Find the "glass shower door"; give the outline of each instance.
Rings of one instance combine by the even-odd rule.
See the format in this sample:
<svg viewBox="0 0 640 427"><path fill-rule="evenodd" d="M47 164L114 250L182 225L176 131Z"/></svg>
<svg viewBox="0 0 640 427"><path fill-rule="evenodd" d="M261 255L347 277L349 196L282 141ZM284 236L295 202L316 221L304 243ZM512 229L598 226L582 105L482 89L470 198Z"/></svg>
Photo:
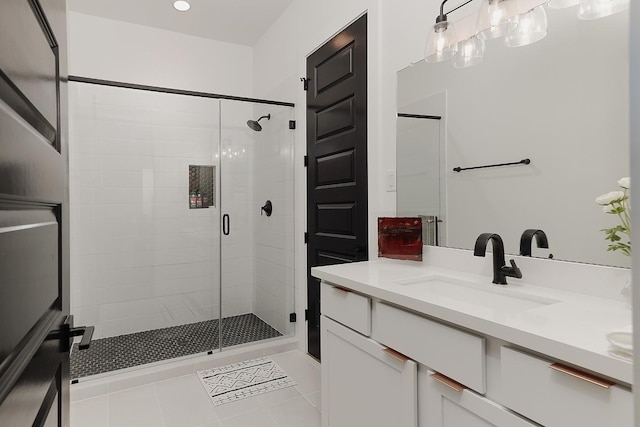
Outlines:
<svg viewBox="0 0 640 427"><path fill-rule="evenodd" d="M213 197L206 192L214 187L212 169L219 156L219 100L77 83L70 83L70 98L71 311L78 324L95 325L94 344L90 350L71 354L72 378L77 379L116 370L209 351L219 347L220 285L219 207L211 204Z"/></svg>
<svg viewBox="0 0 640 427"><path fill-rule="evenodd" d="M221 331L222 347L228 347L292 334L293 328L288 315L294 311L293 236L293 131L289 130L289 121L294 113L292 107L223 100L220 107L221 123L219 170L220 176L221 237L220 242L221 266L220 273L222 326Z"/></svg>

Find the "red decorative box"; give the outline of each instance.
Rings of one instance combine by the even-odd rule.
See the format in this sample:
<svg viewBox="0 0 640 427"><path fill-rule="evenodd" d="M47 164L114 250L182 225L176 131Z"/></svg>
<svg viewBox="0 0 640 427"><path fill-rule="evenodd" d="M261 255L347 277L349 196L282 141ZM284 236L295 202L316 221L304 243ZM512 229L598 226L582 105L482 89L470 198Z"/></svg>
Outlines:
<svg viewBox="0 0 640 427"><path fill-rule="evenodd" d="M389 258L407 260L422 261L422 252L423 248L422 235L422 218L418 217L380 217L378 220L378 256Z"/></svg>

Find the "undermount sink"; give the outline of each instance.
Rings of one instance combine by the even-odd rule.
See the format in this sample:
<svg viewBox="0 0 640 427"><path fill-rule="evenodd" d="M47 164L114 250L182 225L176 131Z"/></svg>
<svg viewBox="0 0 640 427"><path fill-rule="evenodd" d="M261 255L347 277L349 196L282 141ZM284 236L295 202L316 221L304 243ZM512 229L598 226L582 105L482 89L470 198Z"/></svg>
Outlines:
<svg viewBox="0 0 640 427"><path fill-rule="evenodd" d="M431 276L399 280L393 282L406 287L405 292L413 296L425 299L436 304L476 312L480 310L485 311L490 310L495 313L516 313L546 306L561 301L528 294L512 289L507 286L500 286L489 284L478 284L452 278L435 275Z"/></svg>

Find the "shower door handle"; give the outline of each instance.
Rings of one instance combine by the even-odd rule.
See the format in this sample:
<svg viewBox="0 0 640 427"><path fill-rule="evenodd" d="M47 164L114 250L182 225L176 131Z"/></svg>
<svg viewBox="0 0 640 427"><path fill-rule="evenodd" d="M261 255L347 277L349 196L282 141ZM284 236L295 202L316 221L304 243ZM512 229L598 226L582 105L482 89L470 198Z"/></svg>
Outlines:
<svg viewBox="0 0 640 427"><path fill-rule="evenodd" d="M230 229L230 218L228 214L224 214L223 217L222 224L223 234L225 235L229 235Z"/></svg>

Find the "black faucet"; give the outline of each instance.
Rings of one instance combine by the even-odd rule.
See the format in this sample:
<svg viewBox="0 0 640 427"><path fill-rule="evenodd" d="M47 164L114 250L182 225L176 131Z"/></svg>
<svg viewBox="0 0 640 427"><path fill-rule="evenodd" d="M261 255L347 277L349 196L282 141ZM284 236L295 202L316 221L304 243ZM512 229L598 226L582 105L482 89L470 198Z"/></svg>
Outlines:
<svg viewBox="0 0 640 427"><path fill-rule="evenodd" d="M483 233L477 238L474 249L474 256L478 256L485 257L487 244L491 240L493 243L493 283L496 284L507 285L506 277L522 278L522 273L512 258L510 261L511 266L506 266L503 240L498 234L490 233Z"/></svg>
<svg viewBox="0 0 640 427"><path fill-rule="evenodd" d="M537 248L549 248L547 236L543 230L539 229L528 229L523 232L520 241L520 255L532 257L532 241L535 236Z"/></svg>

